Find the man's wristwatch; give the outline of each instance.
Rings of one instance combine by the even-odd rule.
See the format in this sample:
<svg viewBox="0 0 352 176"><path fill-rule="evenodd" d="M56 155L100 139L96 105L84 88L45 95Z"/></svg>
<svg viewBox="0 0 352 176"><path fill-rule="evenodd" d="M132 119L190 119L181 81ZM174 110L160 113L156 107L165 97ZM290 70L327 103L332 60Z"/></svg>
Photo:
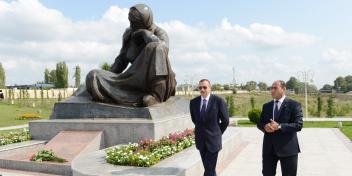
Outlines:
<svg viewBox="0 0 352 176"><path fill-rule="evenodd" d="M281 128L281 124L279 124L278 127L279 131Z"/></svg>

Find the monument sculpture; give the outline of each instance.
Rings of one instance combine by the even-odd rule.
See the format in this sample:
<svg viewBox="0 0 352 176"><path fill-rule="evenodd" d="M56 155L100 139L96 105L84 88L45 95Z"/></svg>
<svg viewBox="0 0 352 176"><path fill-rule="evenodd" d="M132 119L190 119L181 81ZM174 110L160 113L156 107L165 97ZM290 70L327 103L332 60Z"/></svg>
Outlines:
<svg viewBox="0 0 352 176"><path fill-rule="evenodd" d="M149 106L166 101L171 96L175 96L175 88L176 84L175 75L172 69L168 58L169 40L167 33L162 29L153 23L153 14L151 10L147 5L142 4L138 4L130 8L128 18L130 22L130 26L124 31L123 38L122 47L119 53L109 71L103 70L93 70L89 72L86 78L86 89L93 101L138 107L143 106ZM87 94L81 94L76 96L86 96ZM129 63L132 64L127 68Z"/></svg>
<svg viewBox="0 0 352 176"><path fill-rule="evenodd" d="M104 131L105 146L110 146L121 143L135 142L145 138L157 139L170 133L188 128L193 127L189 114L189 100L175 95L176 79L168 58L169 40L167 33L153 22L153 14L151 8L143 4L137 4L130 8L128 17L130 24L123 34L122 48L109 70L96 69L89 72L86 77L86 84L81 86L72 96L62 101L55 104L50 120L34 121L30 123L30 130L31 134L34 138L47 140L55 136L59 131L70 130ZM41 133L44 129L45 134Z"/></svg>

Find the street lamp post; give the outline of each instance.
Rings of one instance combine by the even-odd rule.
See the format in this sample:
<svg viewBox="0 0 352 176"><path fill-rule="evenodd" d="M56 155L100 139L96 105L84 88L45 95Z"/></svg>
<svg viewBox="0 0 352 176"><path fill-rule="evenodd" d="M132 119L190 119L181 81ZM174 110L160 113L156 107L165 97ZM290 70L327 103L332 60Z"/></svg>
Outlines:
<svg viewBox="0 0 352 176"><path fill-rule="evenodd" d="M300 70L299 75L301 75L304 82L305 96L305 117L308 118L308 80L312 80L314 75L315 74L311 71L301 71Z"/></svg>

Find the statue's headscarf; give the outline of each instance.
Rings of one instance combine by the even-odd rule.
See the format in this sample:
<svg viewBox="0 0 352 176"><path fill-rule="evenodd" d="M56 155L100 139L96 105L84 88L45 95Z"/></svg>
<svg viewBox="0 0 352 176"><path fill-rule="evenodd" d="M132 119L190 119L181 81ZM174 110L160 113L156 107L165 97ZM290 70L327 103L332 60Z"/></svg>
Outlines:
<svg viewBox="0 0 352 176"><path fill-rule="evenodd" d="M143 29L152 30L153 26L153 14L151 10L151 8L146 5L142 4L137 4L130 8L129 15L128 20L129 18L130 23L130 27L134 30L139 29Z"/></svg>

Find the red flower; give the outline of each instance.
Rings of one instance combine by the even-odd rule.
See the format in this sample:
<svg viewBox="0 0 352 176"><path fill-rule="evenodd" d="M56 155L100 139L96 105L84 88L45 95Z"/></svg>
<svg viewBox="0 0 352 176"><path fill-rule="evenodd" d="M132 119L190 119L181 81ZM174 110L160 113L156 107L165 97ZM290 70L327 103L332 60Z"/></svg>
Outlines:
<svg viewBox="0 0 352 176"><path fill-rule="evenodd" d="M34 161L34 159L36 156L35 152L34 154L31 155L30 160L30 161Z"/></svg>

